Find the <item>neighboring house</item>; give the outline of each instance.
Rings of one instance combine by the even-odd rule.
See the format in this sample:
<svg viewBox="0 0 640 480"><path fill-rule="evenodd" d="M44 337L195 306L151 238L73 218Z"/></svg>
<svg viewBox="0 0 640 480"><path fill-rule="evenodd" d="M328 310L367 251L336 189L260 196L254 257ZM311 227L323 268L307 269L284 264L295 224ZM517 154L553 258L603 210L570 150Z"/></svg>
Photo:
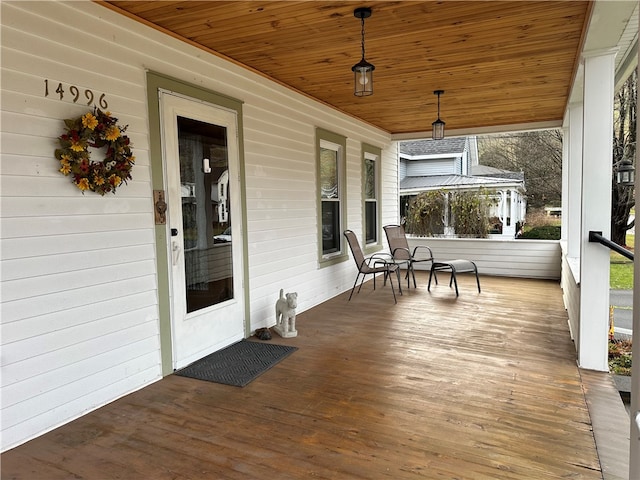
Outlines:
<svg viewBox="0 0 640 480"><path fill-rule="evenodd" d="M228 192L229 188L229 176L228 171L226 168L217 180L217 188L212 189L212 200L216 206L218 222L225 225L229 220L228 216L229 204Z"/></svg>
<svg viewBox="0 0 640 480"><path fill-rule="evenodd" d="M422 192L440 190L445 192L458 191L478 191L483 190L489 193L491 199L489 216L496 219L491 236L502 238L513 238L517 235L516 224L524 221L526 213L525 184L523 174L479 165L476 136L447 138L437 141L429 140L407 141L400 143L399 177L400 181L400 208L403 215L412 198ZM451 215L445 214L444 218L445 228L445 236L456 236Z"/></svg>

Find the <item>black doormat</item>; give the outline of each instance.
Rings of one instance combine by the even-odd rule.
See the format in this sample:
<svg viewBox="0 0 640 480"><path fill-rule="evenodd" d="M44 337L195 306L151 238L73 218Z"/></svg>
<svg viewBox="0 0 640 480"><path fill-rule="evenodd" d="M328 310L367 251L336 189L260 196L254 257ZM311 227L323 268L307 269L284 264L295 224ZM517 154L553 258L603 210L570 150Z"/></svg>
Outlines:
<svg viewBox="0 0 640 480"><path fill-rule="evenodd" d="M297 347L242 340L223 349L213 353L197 361L182 369L174 372L178 375L223 384L243 387L298 349Z"/></svg>

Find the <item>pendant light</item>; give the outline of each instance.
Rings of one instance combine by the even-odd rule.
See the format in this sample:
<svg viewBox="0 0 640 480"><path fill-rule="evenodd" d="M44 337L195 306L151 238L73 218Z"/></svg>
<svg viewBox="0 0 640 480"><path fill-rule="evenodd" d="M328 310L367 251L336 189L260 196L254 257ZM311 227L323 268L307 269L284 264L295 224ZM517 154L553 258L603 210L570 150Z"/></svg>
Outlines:
<svg viewBox="0 0 640 480"><path fill-rule="evenodd" d="M445 92L442 90L436 90L433 92L438 98L438 113L437 120L432 123L432 140L440 140L444 138L445 122L440 119L440 95Z"/></svg>
<svg viewBox="0 0 640 480"><path fill-rule="evenodd" d="M369 96L373 94L373 71L376 67L365 60L365 42L364 19L370 17L372 12L371 8L365 7L354 9L354 17L361 19L361 44L362 60L351 68L354 73L354 95L360 97L365 96Z"/></svg>
<svg viewBox="0 0 640 480"><path fill-rule="evenodd" d="M623 158L619 163L616 169L616 183L621 186L626 187L631 187L635 185L635 169L632 161L627 158Z"/></svg>

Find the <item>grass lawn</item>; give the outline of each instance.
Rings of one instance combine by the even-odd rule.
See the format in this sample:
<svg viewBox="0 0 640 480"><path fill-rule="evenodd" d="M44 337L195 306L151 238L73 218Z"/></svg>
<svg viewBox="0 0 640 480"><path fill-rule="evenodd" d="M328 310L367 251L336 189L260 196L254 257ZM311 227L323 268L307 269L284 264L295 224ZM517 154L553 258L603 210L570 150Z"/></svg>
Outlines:
<svg viewBox="0 0 640 480"><path fill-rule="evenodd" d="M611 260L610 265L610 288L615 289L627 289L629 290L633 288L633 279L634 275L633 268L633 262L629 260L617 253L612 251L610 255ZM633 250L634 240L634 235L627 235L627 245L631 251Z"/></svg>

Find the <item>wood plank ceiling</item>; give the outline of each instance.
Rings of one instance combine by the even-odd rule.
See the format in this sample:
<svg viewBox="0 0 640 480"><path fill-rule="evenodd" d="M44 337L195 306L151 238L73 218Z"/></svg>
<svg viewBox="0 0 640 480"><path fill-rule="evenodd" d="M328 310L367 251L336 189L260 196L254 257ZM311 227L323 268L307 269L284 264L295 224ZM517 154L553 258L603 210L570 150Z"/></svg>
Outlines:
<svg viewBox="0 0 640 480"><path fill-rule="evenodd" d="M495 130L512 125L560 124L579 59L582 39L591 3L584 1L493 1L375 1L367 3L346 1L118 1L101 2L106 6L215 53L397 136L410 137L429 130L437 115L437 98L432 91L442 89L441 116L448 131L471 132L475 129L491 127ZM365 21L366 60L375 65L373 96L354 97L351 67L361 59L361 24L352 12L359 6L371 6L373 15Z"/></svg>

